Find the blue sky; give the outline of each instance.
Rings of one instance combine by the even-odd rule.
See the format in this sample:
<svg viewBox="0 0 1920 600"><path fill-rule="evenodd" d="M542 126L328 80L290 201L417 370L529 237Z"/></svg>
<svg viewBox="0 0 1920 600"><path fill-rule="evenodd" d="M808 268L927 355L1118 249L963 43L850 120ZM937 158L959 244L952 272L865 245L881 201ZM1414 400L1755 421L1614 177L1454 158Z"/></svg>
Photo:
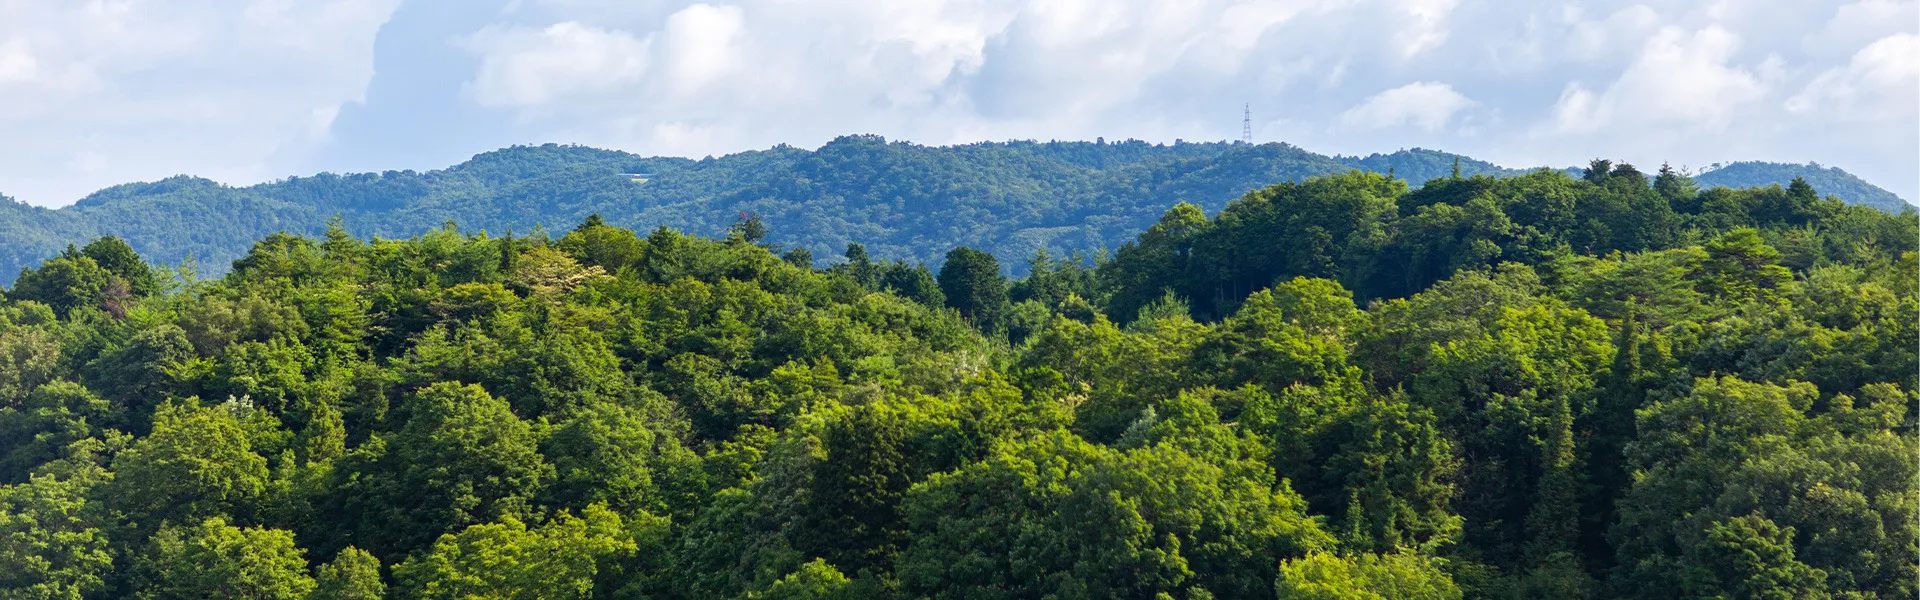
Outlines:
<svg viewBox="0 0 1920 600"><path fill-rule="evenodd" d="M705 156L788 143L811 148L843 133L870 133L931 144L1010 139L1228 140L1240 136L1242 104L1250 104L1258 141L1287 141L1318 152L1358 154L1418 146L1456 151L1511 166L1572 165L1597 157L1690 167L1742 160L1812 162L1843 167L1912 201L1920 192L1920 0L1722 0L1646 3L1503 0L1039 1L963 0L748 0L704 3L579 0L0 0L0 192L34 204L63 206L104 185L188 173L239 185L312 172L442 168L482 151L514 143L571 142L657 155Z"/></svg>

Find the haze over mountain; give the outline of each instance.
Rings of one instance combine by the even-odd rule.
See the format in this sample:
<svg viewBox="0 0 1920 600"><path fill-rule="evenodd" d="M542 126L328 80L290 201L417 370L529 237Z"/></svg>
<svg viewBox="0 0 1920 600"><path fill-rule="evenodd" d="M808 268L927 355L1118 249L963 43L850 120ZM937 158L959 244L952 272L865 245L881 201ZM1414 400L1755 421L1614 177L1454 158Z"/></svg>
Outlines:
<svg viewBox="0 0 1920 600"><path fill-rule="evenodd" d="M1019 273L1035 252L1092 254L1129 240L1177 202L1192 202L1212 212L1252 189L1355 169L1388 172L1413 184L1451 175L1457 157L1461 176L1512 176L1527 171L1421 148L1360 157L1320 155L1288 144L1093 142L1016 142L927 147L870 136L845 136L812 151L785 146L700 160L651 157L578 146L520 146L489 152L443 170L305 176L239 188L189 176L109 187L57 211L10 202L0 205L0 277L5 281L63 248L103 235L121 236L148 259L174 265L192 255L204 273L218 274L256 238L281 230L317 236L334 215L356 236L406 238L449 223L499 234L570 228L594 213L615 224L645 230L660 226L707 235L722 232L744 213L759 214L773 230L769 242L834 260L850 242L863 243L878 257L937 264L945 251L960 244L989 250ZM1888 210L1892 195L1835 169L1739 163L1703 176L1700 184L1772 185L1803 175L1817 176L1819 192Z"/></svg>

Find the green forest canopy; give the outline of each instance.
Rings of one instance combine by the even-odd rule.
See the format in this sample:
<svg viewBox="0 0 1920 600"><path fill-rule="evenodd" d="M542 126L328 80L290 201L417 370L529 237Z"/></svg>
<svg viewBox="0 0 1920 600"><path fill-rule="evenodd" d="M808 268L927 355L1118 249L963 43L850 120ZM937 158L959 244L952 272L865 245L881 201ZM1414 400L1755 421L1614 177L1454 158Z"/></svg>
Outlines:
<svg viewBox="0 0 1920 600"><path fill-rule="evenodd" d="M954 247L938 272L849 245L840 264L820 270L808 250L775 248L780 228L747 218L714 239L659 229L642 235L591 217L569 231L517 236L444 228L403 239L359 240L337 220L320 235L265 235L218 280L152 266L111 236L66 251L21 274L0 308L0 598L1906 598L1916 594L1916 320L1916 219L1819 198L1809 186L1695 190L1683 176L1597 162L1582 173L1446 178L1410 191L1402 180L1357 171L1261 188L1212 213L1181 203L1099 265L1036 256L1028 277L1008 281L992 253Z"/></svg>
<svg viewBox="0 0 1920 600"><path fill-rule="evenodd" d="M577 146L515 147L482 154L445 170L311 176L237 188L186 176L107 188L59 211L0 201L0 284L72 245L107 235L119 236L151 261L174 266L191 256L208 275L218 275L257 239L282 230L318 237L326 220L337 215L355 235L406 239L453 221L468 229L527 234L538 226L565 229L596 213L609 223L643 231L663 225L694 235L720 235L742 212L760 215L771 228L773 244L805 248L819 257L838 257L848 242L863 243L874 257L938 265L946 249L964 245L992 253L1015 274L1025 273L1023 260L1043 248L1055 256L1094 255L1132 240L1168 208L1184 201L1214 212L1236 197L1268 185L1359 169L1392 174L1414 186L1453 174L1526 175L1458 155L1418 148L1368 156L1325 156L1283 144L1096 142L1009 142L930 147L866 136L846 136L811 151L785 146L701 160L654 158ZM1821 193L1853 203L1876 202L1892 195L1840 173L1731 168L1703 175L1702 187L1783 185L1801 174Z"/></svg>
<svg viewBox="0 0 1920 600"><path fill-rule="evenodd" d="M1823 166L1816 163L1794 164L1743 161L1714 167L1695 176L1696 181L1706 187L1762 187L1773 184L1783 184L1797 178L1802 179L1826 195L1833 195L1846 199L1851 203L1869 206L1896 213L1909 208L1910 204L1891 192L1873 185L1837 167Z"/></svg>

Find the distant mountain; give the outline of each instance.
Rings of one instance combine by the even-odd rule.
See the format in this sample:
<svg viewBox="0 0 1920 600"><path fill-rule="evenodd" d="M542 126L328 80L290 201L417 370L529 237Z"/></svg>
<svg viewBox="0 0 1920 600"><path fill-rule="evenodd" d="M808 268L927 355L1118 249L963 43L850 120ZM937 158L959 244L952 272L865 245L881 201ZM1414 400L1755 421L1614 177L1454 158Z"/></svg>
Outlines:
<svg viewBox="0 0 1920 600"><path fill-rule="evenodd" d="M1452 171L1457 161L1462 176L1468 177L1478 174L1498 176L1515 176L1527 173L1532 169L1509 169L1487 162L1456 154L1416 147L1409 150L1402 150L1389 154L1373 154L1363 157L1335 156L1335 160L1362 170L1385 173L1389 172L1417 187L1427 181L1452 176Z"/></svg>
<svg viewBox="0 0 1920 600"><path fill-rule="evenodd" d="M120 236L150 260L173 265L192 255L206 275L221 273L258 238L277 230L317 235L334 215L355 235L406 238L450 222L466 230L527 234L538 228L569 229L593 213L610 223L643 230L661 226L707 235L720 234L744 213L759 214L771 228L770 243L807 250L825 261L837 260L848 242L861 242L876 256L936 264L948 249L961 244L991 251L1016 272L1025 272L1024 259L1043 249L1057 255L1116 247L1140 233L1172 205L1186 200L1215 212L1246 192L1280 182L1359 169L1388 172L1415 184L1451 175L1457 159L1461 175L1511 176L1524 172L1444 152L1416 149L1361 157L1325 156L1285 144L1018 141L931 147L861 135L841 137L813 151L786 146L699 160L649 157L578 146L518 146L481 154L446 170L315 175L238 188L187 176L109 187L57 211L0 200L0 283L70 245L108 234ZM1856 202L1852 187L1832 192Z"/></svg>
<svg viewBox="0 0 1920 600"><path fill-rule="evenodd" d="M1695 181L1704 187L1720 186L1736 188L1747 187L1759 187L1777 184L1785 186L1795 178L1801 178L1822 194L1836 196L1848 203L1870 206L1894 213L1913 208L1911 204L1889 191L1871 184L1837 167L1824 167L1815 163L1797 164L1748 161L1724 165L1694 176Z"/></svg>

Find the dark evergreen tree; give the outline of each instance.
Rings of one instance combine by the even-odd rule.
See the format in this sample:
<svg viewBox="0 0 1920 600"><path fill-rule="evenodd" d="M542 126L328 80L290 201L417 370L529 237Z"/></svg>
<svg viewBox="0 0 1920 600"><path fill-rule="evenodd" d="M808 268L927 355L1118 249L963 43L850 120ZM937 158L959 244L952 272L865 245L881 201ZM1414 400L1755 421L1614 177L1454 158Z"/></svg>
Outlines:
<svg viewBox="0 0 1920 600"><path fill-rule="evenodd" d="M948 307L954 308L983 331L997 331L1008 308L1007 282L1000 270L998 262L991 254L965 247L958 247L949 252L938 276L938 282Z"/></svg>

